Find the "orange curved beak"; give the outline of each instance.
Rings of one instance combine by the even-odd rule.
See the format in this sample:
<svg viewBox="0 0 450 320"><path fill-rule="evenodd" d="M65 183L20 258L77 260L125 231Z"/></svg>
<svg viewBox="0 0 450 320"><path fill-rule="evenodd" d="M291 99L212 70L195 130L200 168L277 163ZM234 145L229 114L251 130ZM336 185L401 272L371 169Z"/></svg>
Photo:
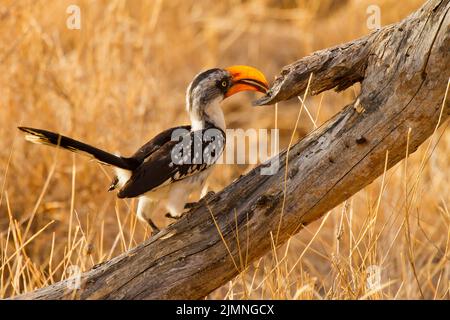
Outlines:
<svg viewBox="0 0 450 320"><path fill-rule="evenodd" d="M249 66L239 65L224 68L231 74L233 83L225 95L225 97L230 97L230 96L242 91L255 91L260 92L265 94L268 91L269 87L268 83L263 73L257 69Z"/></svg>

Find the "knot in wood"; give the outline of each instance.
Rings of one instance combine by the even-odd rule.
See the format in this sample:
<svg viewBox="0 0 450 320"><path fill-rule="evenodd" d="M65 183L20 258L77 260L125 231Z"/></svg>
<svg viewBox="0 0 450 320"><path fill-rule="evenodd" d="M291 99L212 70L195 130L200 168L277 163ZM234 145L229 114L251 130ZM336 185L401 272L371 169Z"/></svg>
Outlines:
<svg viewBox="0 0 450 320"><path fill-rule="evenodd" d="M356 143L359 144L363 144L367 142L367 139L363 136L358 136L356 139Z"/></svg>

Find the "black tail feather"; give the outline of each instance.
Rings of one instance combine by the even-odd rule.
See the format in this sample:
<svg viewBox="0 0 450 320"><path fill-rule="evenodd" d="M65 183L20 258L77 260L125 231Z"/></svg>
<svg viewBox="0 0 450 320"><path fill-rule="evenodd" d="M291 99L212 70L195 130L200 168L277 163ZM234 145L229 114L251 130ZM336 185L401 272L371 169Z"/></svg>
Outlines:
<svg viewBox="0 0 450 320"><path fill-rule="evenodd" d="M126 158L118 156L112 154L84 143L65 136L60 135L60 134L44 130L26 127L18 127L18 129L26 133L27 133L25 139L33 143L42 144L63 148L70 151L74 152L87 154L102 163L125 169L132 170L136 168L136 163L130 158Z"/></svg>

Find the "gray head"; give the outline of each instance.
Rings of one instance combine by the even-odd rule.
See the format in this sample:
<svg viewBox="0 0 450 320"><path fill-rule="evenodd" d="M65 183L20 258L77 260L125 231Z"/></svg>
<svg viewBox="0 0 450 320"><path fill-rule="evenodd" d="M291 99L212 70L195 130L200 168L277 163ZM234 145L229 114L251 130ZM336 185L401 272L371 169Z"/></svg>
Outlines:
<svg viewBox="0 0 450 320"><path fill-rule="evenodd" d="M197 74L193 81L189 84L186 94L186 103L187 111L191 112L194 107L203 108L220 98L220 101L224 99L226 93L231 85L231 75L225 69L213 68L215 69L210 69Z"/></svg>
<svg viewBox="0 0 450 320"><path fill-rule="evenodd" d="M191 116L197 119L204 119L208 120L208 108L213 105L216 105L225 98L241 91L256 91L266 93L268 89L268 84L263 74L258 70L252 67L246 66L233 66L224 69L216 68L207 70L198 74L191 83L188 88L186 94L186 107Z"/></svg>

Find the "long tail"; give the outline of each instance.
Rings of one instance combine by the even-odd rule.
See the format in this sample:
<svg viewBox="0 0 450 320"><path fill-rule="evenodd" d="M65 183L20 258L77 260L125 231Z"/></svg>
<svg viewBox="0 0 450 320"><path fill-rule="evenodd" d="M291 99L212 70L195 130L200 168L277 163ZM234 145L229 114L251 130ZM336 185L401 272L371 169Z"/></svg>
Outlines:
<svg viewBox="0 0 450 320"><path fill-rule="evenodd" d="M117 156L84 143L65 136L60 135L60 134L44 130L26 127L18 127L18 129L26 133L25 139L33 143L59 147L70 151L90 156L102 163L124 169L131 170L135 169L136 165L134 159Z"/></svg>

